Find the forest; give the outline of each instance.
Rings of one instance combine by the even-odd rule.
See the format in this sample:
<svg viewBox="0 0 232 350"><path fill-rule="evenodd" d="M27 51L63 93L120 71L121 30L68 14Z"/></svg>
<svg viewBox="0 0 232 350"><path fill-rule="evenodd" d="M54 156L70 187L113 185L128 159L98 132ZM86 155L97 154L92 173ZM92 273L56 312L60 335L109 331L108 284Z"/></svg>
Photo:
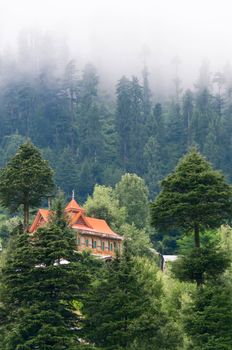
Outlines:
<svg viewBox="0 0 232 350"><path fill-rule="evenodd" d="M71 228L68 215L64 213L65 193L59 192L53 200L49 221L30 235L28 231L30 223L30 210L39 206L43 198L49 196L56 187L53 181L53 171L38 149L30 141L26 141L0 171L0 198L2 207L19 216L7 220L1 227L1 235L5 232L3 249L0 255L0 349L9 350L43 349L98 350L134 350L138 349L151 350L231 349L232 340L231 325L232 319L231 268L232 244L230 223L232 214L232 188L221 172L214 170L211 164L193 147L180 159L175 169L161 181L161 190L149 207L148 190L143 179L134 174L125 173L114 188L96 185L92 196L86 200L85 209L89 215L106 219L109 224L123 236L123 249L110 260L99 259L87 247L83 252L78 251L75 230ZM177 229L180 234L178 259L161 270L159 255L150 239L150 227L168 234L171 229Z"/></svg>
<svg viewBox="0 0 232 350"><path fill-rule="evenodd" d="M232 186L232 69L228 63L221 71L212 72L207 62L202 63L193 87L185 90L177 69L174 79L170 79L170 89L165 94L154 90L149 65L144 63L138 76L128 76L127 72L109 88L94 63L78 64L78 59L67 58L46 38L37 52L28 38L21 38L16 56L0 56L0 241L2 249L0 253L0 350L53 350L88 350L232 350L232 264ZM76 252L76 239L63 212L65 205L70 199L73 190L78 201L90 216L106 220L113 230L123 236L123 251L108 263L92 256L88 250L81 254ZM29 236L28 229L38 208L48 206L48 199L52 207L52 215L48 223ZM177 255L178 259L161 270L160 254Z"/></svg>
<svg viewBox="0 0 232 350"><path fill-rule="evenodd" d="M125 173L135 174L144 179L145 183L149 190L148 199L153 201L160 189L160 182L176 165L178 160L193 145L218 169L222 170L228 180L232 181L232 141L231 137L232 129L232 68L227 64L221 72L212 73L207 63L203 62L193 89L183 90L181 80L178 74L170 83L172 94L158 94L150 89L150 76L149 67L143 66L140 76L127 77L126 74L107 92L94 65L89 63L80 68L74 59L64 60L65 52L55 51L55 43L49 42L51 47L41 39L39 51L35 50L26 35L19 44L18 55L10 60L3 55L0 64L0 166L4 166L19 146L28 138L41 150L43 155L50 163L55 172L55 183L69 199L73 188L79 201L83 203L93 192L95 184L114 187ZM177 253L176 240L179 232L173 231L160 246L164 253ZM162 234L153 238L159 242L163 241ZM47 57L40 56L47 49Z"/></svg>

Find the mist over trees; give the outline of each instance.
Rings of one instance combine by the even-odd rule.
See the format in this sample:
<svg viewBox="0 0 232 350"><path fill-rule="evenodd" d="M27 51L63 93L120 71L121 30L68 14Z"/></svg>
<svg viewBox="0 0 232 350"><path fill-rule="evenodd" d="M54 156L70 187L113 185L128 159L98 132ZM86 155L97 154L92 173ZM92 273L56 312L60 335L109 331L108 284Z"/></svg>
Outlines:
<svg viewBox="0 0 232 350"><path fill-rule="evenodd" d="M17 55L2 53L0 64L0 165L4 166L6 162L15 152L19 145L29 137L35 145L39 147L54 169L56 183L69 197L74 187L80 200L85 200L91 194L96 183L114 186L125 172L135 173L144 179L152 199L160 192L159 181L174 168L179 158L194 144L216 168L221 169L230 181L232 177L232 141L231 137L232 125L232 70L228 64L221 72L211 73L207 62L202 63L194 88L184 90L179 75L180 62L177 58L172 62L176 68L175 80L170 80L170 90L173 94L168 93L161 95L151 87L150 80L155 78L147 66L141 67L141 73L137 76L123 76L107 91L104 86L104 80L93 64L71 59L65 42L57 42L48 35L37 33L33 36L26 32L22 33L19 39Z"/></svg>

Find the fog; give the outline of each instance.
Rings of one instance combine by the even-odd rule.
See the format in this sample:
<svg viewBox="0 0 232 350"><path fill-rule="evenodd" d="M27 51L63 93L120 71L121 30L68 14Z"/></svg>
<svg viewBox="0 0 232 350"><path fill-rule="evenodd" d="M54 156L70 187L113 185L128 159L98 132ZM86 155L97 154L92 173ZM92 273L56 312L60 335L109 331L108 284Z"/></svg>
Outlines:
<svg viewBox="0 0 232 350"><path fill-rule="evenodd" d="M41 60L48 60L52 55L54 50L59 53L60 59L66 61L71 58L75 58L80 69L88 62L92 62L97 68L102 80L106 87L113 86L122 75L139 75L145 62L149 69L151 83L154 89L164 89L171 85L177 69L184 88L191 87L197 78L199 68L202 61L209 60L211 72L222 70L225 65L232 60L232 47L231 38L232 26L231 15L232 5L230 0L220 0L132 0L0 0L0 54L10 60L19 59L20 51L18 44L26 37L30 37L31 51L35 50L35 55ZM43 40L43 50L39 53L37 42ZM178 66L176 62L175 57L178 57ZM22 59L22 65L27 64Z"/></svg>

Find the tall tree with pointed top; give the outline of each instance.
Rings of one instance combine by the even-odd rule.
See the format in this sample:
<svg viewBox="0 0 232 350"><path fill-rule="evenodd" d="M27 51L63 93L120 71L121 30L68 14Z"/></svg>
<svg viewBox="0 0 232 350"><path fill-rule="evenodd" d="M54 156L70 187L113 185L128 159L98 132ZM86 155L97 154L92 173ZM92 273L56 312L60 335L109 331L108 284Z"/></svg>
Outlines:
<svg viewBox="0 0 232 350"><path fill-rule="evenodd" d="M12 212L15 212L22 204L24 213L24 229L27 230L29 222L29 208L32 207L38 206L43 198L51 194L53 190L54 186L52 178L53 174L52 169L49 167L48 162L43 159L39 150L29 141L20 146L16 154L0 172L0 198L1 204Z"/></svg>
<svg viewBox="0 0 232 350"><path fill-rule="evenodd" d="M175 170L164 179L161 184L161 191L151 207L152 224L159 230L169 230L175 228L180 230L186 234L190 232L194 232L195 247L197 250L201 248L200 235L210 228L217 228L231 218L232 212L232 191L231 187L225 180L224 176L220 172L213 170L212 166L205 159L194 147L189 153L180 160ZM200 284L203 276L199 276L196 283Z"/></svg>
<svg viewBox="0 0 232 350"><path fill-rule="evenodd" d="M85 315L83 333L87 341L94 344L101 349L110 350L132 350L177 349L181 342L179 331L169 321L168 315L162 309L161 301L162 295L162 286L157 274L157 268L146 259L142 259L134 258L131 248L128 242L124 242L124 247L123 254L106 265L103 271L101 280L93 283L91 290L85 295L83 313Z"/></svg>

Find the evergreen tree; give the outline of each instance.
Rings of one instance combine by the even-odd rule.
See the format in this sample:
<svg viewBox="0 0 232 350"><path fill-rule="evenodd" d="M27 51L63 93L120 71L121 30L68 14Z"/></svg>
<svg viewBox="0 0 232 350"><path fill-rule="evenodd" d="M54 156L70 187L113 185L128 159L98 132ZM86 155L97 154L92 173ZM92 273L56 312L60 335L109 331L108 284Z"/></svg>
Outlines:
<svg viewBox="0 0 232 350"><path fill-rule="evenodd" d="M138 80L136 77L132 77L131 81L125 77L122 77L117 86L117 100L116 123L116 127L119 137L119 150L120 160L122 163L124 170L131 171L141 172L143 168L143 148L146 141L145 128L145 124L143 116L143 92ZM138 143L141 144L139 148L137 147Z"/></svg>
<svg viewBox="0 0 232 350"><path fill-rule="evenodd" d="M152 94L149 85L149 81L148 76L149 78L149 73L147 68L145 65L144 68L142 72L143 82L143 99L142 97L143 103L143 120L146 126L148 120L149 120L151 114L152 108L151 98Z"/></svg>
<svg viewBox="0 0 232 350"><path fill-rule="evenodd" d="M193 297L190 303L185 308L183 317L184 329L191 340L188 349L201 350L226 350L231 349L232 339L231 325L232 323L232 299L231 286L226 282L222 280L214 281L203 288L198 289L192 293Z"/></svg>
<svg viewBox="0 0 232 350"><path fill-rule="evenodd" d="M20 146L16 154L0 172L0 193L2 205L14 212L18 209L20 205L23 205L24 215L24 226L26 230L29 223L29 208L32 206L38 206L43 198L48 195L51 195L51 191L53 190L52 171L47 162L48 161L43 160L39 151L31 142L27 142Z"/></svg>
<svg viewBox="0 0 232 350"><path fill-rule="evenodd" d="M151 196L153 197L158 194L160 188L159 185L159 181L162 179L164 171L163 161L162 154L162 149L156 138L151 136L148 140L144 148L144 159L146 167L146 172L145 177L146 181L149 186Z"/></svg>
<svg viewBox="0 0 232 350"><path fill-rule="evenodd" d="M192 90L187 90L184 95L183 98L183 119L185 138L185 142L188 148L189 147L190 147L192 143L191 126L193 115L194 106L193 105L193 95L191 91Z"/></svg>
<svg viewBox="0 0 232 350"><path fill-rule="evenodd" d="M202 234L209 228L217 228L223 223L231 218L232 208L232 195L231 186L227 184L222 174L212 169L211 165L193 148L187 155L180 160L175 170L162 181L161 186L161 191L153 204L151 209L152 223L158 230L165 230L174 228L179 229L185 234L189 232L194 232L195 248L200 249L200 233ZM197 281L198 285L202 280L202 276L198 274Z"/></svg>
<svg viewBox="0 0 232 350"><path fill-rule="evenodd" d="M130 167L131 171L135 171L140 174L143 170L143 164L144 166L143 157L143 150L146 140L146 133L145 135L146 129L145 125L146 121L143 112L143 93L141 85L136 77L132 77L131 86L131 105L130 107L131 111L132 123L130 127L130 137L131 143L130 147L131 151L130 158L131 163ZM139 148L138 146L139 143Z"/></svg>
<svg viewBox="0 0 232 350"><path fill-rule="evenodd" d="M21 312L31 298L30 291L31 293L31 269L34 263L31 244L30 246L30 238L28 234L23 232L23 226L19 224L11 233L11 237L5 252L5 257L1 271L0 278L0 302L1 306L0 311L0 332L1 336L0 349L16 349L16 344L13 345L11 341L12 337L17 336L17 331L16 329L21 316Z"/></svg>
<svg viewBox="0 0 232 350"><path fill-rule="evenodd" d="M169 161L168 164L169 168L166 170L170 171L176 164L179 158L182 156L186 149L184 128L183 119L179 103L173 103L172 102L171 107L169 112L170 114L167 127L167 149Z"/></svg>
<svg viewBox="0 0 232 350"><path fill-rule="evenodd" d="M175 328L169 324L167 316L162 312L160 299L162 294L160 282L156 277L156 272L149 262L145 263L139 263L133 258L128 244L125 244L123 255L108 263L101 281L96 281L93 286L91 291L86 297L84 306L85 324L83 331L89 341L102 349L110 350L123 349L154 349L158 348L163 349L175 349L178 344L179 338Z"/></svg>
<svg viewBox="0 0 232 350"><path fill-rule="evenodd" d="M79 186L78 177L79 176L78 169L75 157L73 155L71 148L64 148L62 153L60 154L58 159L55 165L56 172L55 175L55 180L56 184L60 186L65 193L67 197L70 197L73 189L78 189Z"/></svg>
<svg viewBox="0 0 232 350"><path fill-rule="evenodd" d="M80 159L86 161L86 160L97 163L101 156L103 149L102 129L100 121L100 115L98 99L98 85L99 79L97 75L96 70L94 66L90 64L87 64L83 72L82 80L80 82L80 94L78 106L77 111L77 123L76 123L78 139L82 141L78 143L78 152Z"/></svg>
<svg viewBox="0 0 232 350"><path fill-rule="evenodd" d="M50 223L37 231L32 238L25 234L20 236L16 244L16 249L11 254L2 273L6 299L6 309L13 308L13 312L8 313L9 323L4 339L4 350L27 349L77 349L80 342L79 333L81 321L79 314L76 310L76 306L81 299L81 295L88 285L90 278L88 271L88 257L85 264L85 256L75 253L76 241L73 231L69 228L66 220L63 216L61 207L59 203L51 219Z"/></svg>
<svg viewBox="0 0 232 350"><path fill-rule="evenodd" d="M117 98L116 121L116 128L118 135L118 148L119 158L122 163L123 168L127 170L130 154L130 133L132 121L131 118L131 104L130 81L124 75L120 80L117 86Z"/></svg>
<svg viewBox="0 0 232 350"><path fill-rule="evenodd" d="M205 136L208 132L209 124L211 122L212 116L214 113L212 106L212 98L208 89L203 89L205 90L201 90L197 93L196 100L196 105L192 120L191 126L192 132L192 141L196 143L200 147L200 151L203 151L203 149L205 141Z"/></svg>

